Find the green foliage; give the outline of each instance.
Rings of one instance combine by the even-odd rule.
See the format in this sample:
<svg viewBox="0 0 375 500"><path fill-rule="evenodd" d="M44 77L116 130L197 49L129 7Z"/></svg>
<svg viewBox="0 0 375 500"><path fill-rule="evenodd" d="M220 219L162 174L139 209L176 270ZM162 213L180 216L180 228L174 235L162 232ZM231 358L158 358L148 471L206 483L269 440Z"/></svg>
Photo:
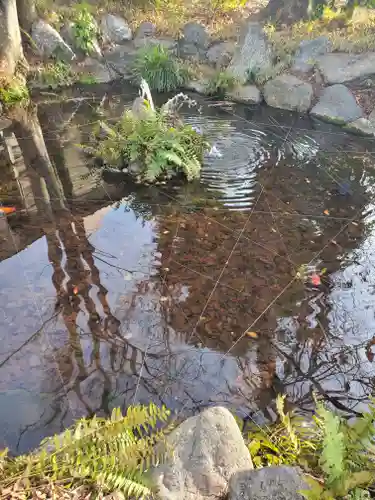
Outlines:
<svg viewBox="0 0 375 500"><path fill-rule="evenodd" d="M147 45L139 50L135 58L132 69L134 82L138 84L142 78L147 81L151 89L160 92L167 92L172 91L180 87L187 81L188 75L187 69L163 47L159 45Z"/></svg>
<svg viewBox="0 0 375 500"><path fill-rule="evenodd" d="M151 488L144 473L151 465L159 461L164 457L155 455L155 445L163 441L166 431L156 429L159 422L166 423L170 412L164 408L160 409L151 403L149 406L139 406L129 407L124 417L119 409L113 410L110 419L96 418L79 420L72 428L45 441L37 453L11 458L4 451L0 456L0 490L5 491L22 482L24 489L30 493L35 489L47 483L68 484L71 489L81 485L87 485L90 489L105 493L120 490L129 498L139 498L150 494Z"/></svg>
<svg viewBox="0 0 375 500"><path fill-rule="evenodd" d="M308 425L301 418L291 414L284 414L284 398L280 396L277 399L277 406L280 422L270 428L252 431L248 432L249 449L256 467L276 465L300 465L308 474L306 480L310 489L301 492L307 500L334 500L342 498L354 500L364 500L370 498L367 488L375 482L375 407L373 403L369 407L369 411L352 423L328 410L322 403L317 403L317 409L313 421Z"/></svg>
<svg viewBox="0 0 375 500"><path fill-rule="evenodd" d="M47 86L52 89L54 89L65 86L70 86L75 83L88 84L92 84L97 83L96 78L90 74L84 73L76 73L69 65L62 61L55 61L47 64L38 70L34 75L33 82L38 85Z"/></svg>
<svg viewBox="0 0 375 500"><path fill-rule="evenodd" d="M90 12L89 6L85 4L76 4L74 8L74 18L72 26L74 36L77 47L83 51L86 55L90 55L94 51L96 38L99 34L98 26L93 16Z"/></svg>
<svg viewBox="0 0 375 500"><path fill-rule="evenodd" d="M169 178L176 172L182 172L189 181L199 176L204 153L208 146L205 138L191 127L180 122L172 123L170 116L162 111L155 111L145 108L142 113L142 117L137 116L131 111L125 112L122 118L113 128L102 122L101 127L105 130L106 138L100 140L94 151L94 155L102 159L106 165L120 167L135 164L140 166L139 174L142 180L148 182L153 182L162 176Z"/></svg>
<svg viewBox="0 0 375 500"><path fill-rule="evenodd" d="M30 97L28 89L24 83L15 78L9 83L4 84L4 86L0 86L0 101L4 106L9 108L16 105L27 105L29 101Z"/></svg>
<svg viewBox="0 0 375 500"><path fill-rule="evenodd" d="M79 83L86 85L93 85L98 83L98 82L97 78L93 75L88 73L81 73L77 75L77 77L76 81Z"/></svg>
<svg viewBox="0 0 375 500"><path fill-rule="evenodd" d="M219 11L223 13L227 13L235 10L243 8L246 6L247 0L211 0L210 3L210 7L215 11Z"/></svg>
<svg viewBox="0 0 375 500"><path fill-rule="evenodd" d="M217 71L214 75L210 80L207 87L207 94L210 95L220 97L224 97L229 91L233 89L236 84L236 79L233 75L226 71Z"/></svg>

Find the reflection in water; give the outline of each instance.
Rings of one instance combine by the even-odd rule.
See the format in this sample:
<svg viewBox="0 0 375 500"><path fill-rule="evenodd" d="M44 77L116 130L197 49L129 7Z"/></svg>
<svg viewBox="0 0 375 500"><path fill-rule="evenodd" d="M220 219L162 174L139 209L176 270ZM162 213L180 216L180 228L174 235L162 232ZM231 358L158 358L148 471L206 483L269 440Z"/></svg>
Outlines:
<svg viewBox="0 0 375 500"><path fill-rule="evenodd" d="M339 409L351 415L362 410L373 389L374 310L373 301L373 163L371 155L356 154L367 146L331 131L329 145L327 132L280 126L280 117L251 128L241 116L229 119L222 109L219 118L190 117L192 122L205 129L222 156L207 160L202 175L202 183L170 189L160 186L145 189L117 188L118 202L103 199L98 203L73 203L70 211L47 222L31 219L23 224L10 220L10 230L1 245L0 292L3 314L0 320L0 417L1 439L17 452L35 447L43 436L57 432L81 415L108 414L113 406L125 407L135 401L162 403L184 416L204 406L219 403L235 408L240 415L259 420L274 417L273 403L277 393L287 393L289 402L307 411L312 407L312 391L317 391ZM66 193L75 189L76 173L68 160L78 155L73 145L62 146L54 129L52 158L69 171L64 186ZM327 269L318 287L295 274L305 263L313 270ZM70 108L69 118L84 138L86 114L73 115ZM344 181L350 183L350 190L337 189ZM348 153L338 153L343 143Z"/></svg>

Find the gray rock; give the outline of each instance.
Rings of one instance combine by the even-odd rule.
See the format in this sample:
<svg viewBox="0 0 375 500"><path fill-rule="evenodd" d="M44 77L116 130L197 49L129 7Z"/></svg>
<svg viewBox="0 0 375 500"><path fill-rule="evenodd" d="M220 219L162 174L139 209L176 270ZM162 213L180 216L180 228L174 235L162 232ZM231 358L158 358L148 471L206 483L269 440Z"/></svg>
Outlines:
<svg viewBox="0 0 375 500"><path fill-rule="evenodd" d="M189 22L184 26L183 31L183 35L184 41L188 44L190 43L202 48L207 48L209 44L209 39L208 34L205 27L195 22Z"/></svg>
<svg viewBox="0 0 375 500"><path fill-rule="evenodd" d="M103 55L104 62L118 75L125 79L131 79L131 68L136 52L132 44L129 41L128 44L120 45L115 46L109 50L105 51Z"/></svg>
<svg viewBox="0 0 375 500"><path fill-rule="evenodd" d="M296 53L292 67L292 71L298 71L304 73L308 72L313 68L316 61L316 57L324 54L331 51L332 47L332 44L328 38L324 36L317 37L319 38L309 40L305 40L301 42L299 48Z"/></svg>
<svg viewBox="0 0 375 500"><path fill-rule="evenodd" d="M264 31L261 25L257 23L248 23L241 35L240 40L236 49L232 60L228 68L229 71L242 82L246 81L248 77L249 71L264 71L272 66L272 56L271 49Z"/></svg>
<svg viewBox="0 0 375 500"><path fill-rule="evenodd" d="M301 472L298 468L292 467L265 467L264 469L241 471L233 475L229 484L229 500L303 500L304 497L298 492L309 489L309 487L304 480Z"/></svg>
<svg viewBox="0 0 375 500"><path fill-rule="evenodd" d="M230 92L227 95L228 98L236 102L248 104L257 104L261 102L262 98L261 94L259 90L256 86L252 85L246 85L244 86L240 86L236 87Z"/></svg>
<svg viewBox="0 0 375 500"><path fill-rule="evenodd" d="M329 122L339 124L346 124L354 121L363 116L362 110L356 101L353 95L348 88L341 84L338 84L325 88L317 103L310 112L312 115Z"/></svg>
<svg viewBox="0 0 375 500"><path fill-rule="evenodd" d="M164 38L145 37L143 38L135 38L133 42L134 47L137 49L144 47L148 45L158 45L162 47L166 50L174 54L177 54L178 44L174 39Z"/></svg>
<svg viewBox="0 0 375 500"><path fill-rule="evenodd" d="M111 43L120 44L132 40L132 32L129 26L125 20L121 17L111 14L107 14L101 17L100 26L104 44L105 43Z"/></svg>
<svg viewBox="0 0 375 500"><path fill-rule="evenodd" d="M230 62L233 56L235 49L235 45L233 42L227 41L225 42L219 42L212 45L208 50L206 54L208 62L215 66L217 68L222 68L227 66Z"/></svg>
<svg viewBox="0 0 375 500"><path fill-rule="evenodd" d="M375 124L368 119L364 118L360 118L346 125L344 128L348 131L359 135L371 137L375 137Z"/></svg>
<svg viewBox="0 0 375 500"><path fill-rule="evenodd" d="M167 500L213 500L221 498L226 494L229 480L234 473L247 469L252 468L251 458L235 419L227 409L220 407L214 407L207 409L197 416L189 418L167 437L167 448L173 451L173 456L167 459L166 463L156 468L154 474L161 498Z"/></svg>
<svg viewBox="0 0 375 500"><path fill-rule="evenodd" d="M185 83L184 87L188 90L204 95L208 94L207 90L210 80L207 78L202 78L199 80L189 80L189 81Z"/></svg>
<svg viewBox="0 0 375 500"><path fill-rule="evenodd" d="M107 83L112 81L116 79L119 75L109 66L100 62L96 59L89 57L88 56L85 60L74 68L75 72L79 74L80 73L92 75L95 79L97 83Z"/></svg>
<svg viewBox="0 0 375 500"><path fill-rule="evenodd" d="M74 22L69 22L65 23L60 33L65 42L69 45L74 48L75 52L82 57L86 55L82 49L78 45L75 37L74 30ZM101 50L97 39L93 39L93 47L90 56L101 58L102 56Z"/></svg>
<svg viewBox="0 0 375 500"><path fill-rule="evenodd" d="M327 54L323 56L318 56L316 60L317 61L317 65L323 76L324 80L327 84L332 84L348 82L360 78L375 74L375 52L369 52L359 55L354 55L342 53L337 53Z"/></svg>
<svg viewBox="0 0 375 500"><path fill-rule="evenodd" d="M207 33L205 27L199 24L194 22L190 22L185 25L183 31L183 38L180 39L178 43L178 55L182 58L197 59L195 60L206 61L206 51L208 47L209 43L209 38Z"/></svg>
<svg viewBox="0 0 375 500"><path fill-rule="evenodd" d="M266 103L270 106L282 109L299 111L300 112L305 112L310 108L313 95L313 90L311 85L299 79L292 75L285 74L279 76L274 79L267 82L263 90Z"/></svg>
<svg viewBox="0 0 375 500"><path fill-rule="evenodd" d="M149 22L142 22L138 28L136 34L136 38L154 37L156 33L156 27L153 23Z"/></svg>
<svg viewBox="0 0 375 500"><path fill-rule="evenodd" d="M58 32L51 26L43 20L37 20L32 27L31 36L35 44L35 46L39 54L44 57L57 57L67 62L74 60L76 56L70 46L66 43Z"/></svg>

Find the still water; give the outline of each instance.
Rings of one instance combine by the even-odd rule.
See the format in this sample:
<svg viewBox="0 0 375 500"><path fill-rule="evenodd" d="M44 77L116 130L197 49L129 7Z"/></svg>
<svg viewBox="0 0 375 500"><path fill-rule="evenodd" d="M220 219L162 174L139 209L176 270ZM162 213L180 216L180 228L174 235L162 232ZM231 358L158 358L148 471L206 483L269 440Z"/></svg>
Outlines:
<svg viewBox="0 0 375 500"><path fill-rule="evenodd" d="M352 416L364 409L374 389L375 319L375 231L374 227L375 143L289 113L232 106L203 100L201 114L186 114L186 120L205 130L219 153L206 159L200 182L182 187L139 188L128 183L115 186L103 182L93 190L89 202L76 197L70 214L47 223L34 218L10 221L11 230L0 242L0 443L18 454L36 446L43 437L61 430L83 415L108 414L113 407L152 401L165 404L183 417L208 405L221 404L259 422L274 417L275 394L286 393L290 405L309 411L314 391L327 399L334 407ZM58 114L52 104L48 110L70 126L61 131L65 161L74 183L83 183L80 173L86 159L75 145L85 140L100 112L115 118L132 99L116 91L94 100L59 104ZM321 277L317 285L311 281L315 273Z"/></svg>

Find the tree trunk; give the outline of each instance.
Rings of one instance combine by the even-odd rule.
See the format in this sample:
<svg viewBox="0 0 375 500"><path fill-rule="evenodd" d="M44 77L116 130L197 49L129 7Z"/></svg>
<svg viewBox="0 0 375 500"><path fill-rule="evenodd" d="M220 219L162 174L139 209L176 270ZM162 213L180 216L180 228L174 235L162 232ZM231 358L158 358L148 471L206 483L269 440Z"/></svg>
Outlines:
<svg viewBox="0 0 375 500"><path fill-rule="evenodd" d="M44 179L50 199L50 204L53 210L66 210L65 198L59 178L50 160L46 147L36 111L32 109L19 108L12 113L14 131L24 158L26 167Z"/></svg>
<svg viewBox="0 0 375 500"><path fill-rule="evenodd" d="M35 0L17 0L17 6L19 23L21 27L25 32L30 33L32 25L37 18L36 6L35 5Z"/></svg>
<svg viewBox="0 0 375 500"><path fill-rule="evenodd" d="M0 0L0 78L9 79L13 77L18 61L23 58L23 52L21 42L21 38L18 19L16 0Z"/></svg>

